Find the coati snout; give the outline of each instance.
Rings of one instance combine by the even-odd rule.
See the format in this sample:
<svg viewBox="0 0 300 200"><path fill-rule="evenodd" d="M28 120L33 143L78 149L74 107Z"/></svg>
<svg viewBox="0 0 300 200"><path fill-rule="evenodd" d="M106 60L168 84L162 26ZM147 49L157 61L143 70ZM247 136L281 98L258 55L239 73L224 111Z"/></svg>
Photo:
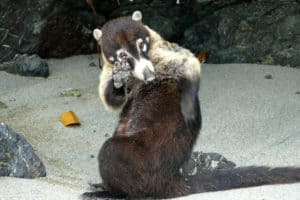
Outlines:
<svg viewBox="0 0 300 200"><path fill-rule="evenodd" d="M130 65L132 71L132 75L138 79L145 81L152 81L155 77L154 68L152 63L149 59L148 53L150 46L150 36L148 30L144 26L141 21L142 19L142 15L140 11L135 11L131 17L123 17L115 19L111 21L103 26L102 30L96 28L93 32L93 36L101 47L102 52L102 56L114 67L117 62L121 63L125 61ZM125 29L122 27L128 27Z"/></svg>

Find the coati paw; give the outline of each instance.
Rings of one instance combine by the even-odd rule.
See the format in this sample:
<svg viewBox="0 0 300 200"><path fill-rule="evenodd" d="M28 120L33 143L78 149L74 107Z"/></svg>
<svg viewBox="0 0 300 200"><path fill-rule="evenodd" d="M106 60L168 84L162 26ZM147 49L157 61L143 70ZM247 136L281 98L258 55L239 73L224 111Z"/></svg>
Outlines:
<svg viewBox="0 0 300 200"><path fill-rule="evenodd" d="M113 69L113 73L112 77L114 82L114 87L116 88L120 88L125 85L128 81L129 77L131 73L131 69L129 63L125 60L120 61L122 62L116 61Z"/></svg>

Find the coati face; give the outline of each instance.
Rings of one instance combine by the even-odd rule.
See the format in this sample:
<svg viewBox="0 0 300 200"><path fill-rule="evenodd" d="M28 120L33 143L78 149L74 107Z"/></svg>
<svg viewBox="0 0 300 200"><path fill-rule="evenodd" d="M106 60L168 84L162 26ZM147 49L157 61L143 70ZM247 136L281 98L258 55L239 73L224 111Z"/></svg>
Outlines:
<svg viewBox="0 0 300 200"><path fill-rule="evenodd" d="M154 68L152 62L149 60L148 53L150 45L150 36L148 30L144 26L141 21L142 15L140 11L135 11L131 17L122 17L112 20L108 22L103 26L102 30L96 28L93 32L93 36L101 47L102 53L104 57L105 61L103 62L108 62L114 66L118 62L128 62L131 68L133 76L141 80L145 81L149 81L155 78L154 73Z"/></svg>

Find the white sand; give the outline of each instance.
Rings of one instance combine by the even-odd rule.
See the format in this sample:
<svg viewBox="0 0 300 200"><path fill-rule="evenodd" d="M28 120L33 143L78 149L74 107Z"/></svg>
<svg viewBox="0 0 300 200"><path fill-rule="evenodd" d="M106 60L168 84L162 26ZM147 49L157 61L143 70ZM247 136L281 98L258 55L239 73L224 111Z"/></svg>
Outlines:
<svg viewBox="0 0 300 200"><path fill-rule="evenodd" d="M8 109L0 109L0 122L5 122L18 133L22 133L33 146L37 153L44 162L47 169L48 178L43 178L31 180L10 178L6 177L0 178L0 200L13 199L77 199L82 192L86 191L87 182L100 182L96 158L101 145L106 140L105 134L112 134L117 120L117 113L110 113L104 110L97 93L99 68L88 66L90 62L98 63L94 56L92 60L85 56L77 56L61 60L53 59L49 60L51 74L47 79L41 78L23 77L0 71L0 100L8 105ZM201 88L200 94L203 119L203 129L195 147L196 150L220 153L239 166L256 165L285 166L300 166L300 95L295 93L300 90L300 70L276 66L268 66L244 64L208 65L203 65ZM287 184L289 185L267 186L193 195L183 199L245 199L300 199L300 184ZM81 127L64 127L59 120L60 114L71 109L77 114L81 121ZM69 88L81 89L82 97L60 97L58 93ZM274 79L264 79L265 74L271 74Z"/></svg>

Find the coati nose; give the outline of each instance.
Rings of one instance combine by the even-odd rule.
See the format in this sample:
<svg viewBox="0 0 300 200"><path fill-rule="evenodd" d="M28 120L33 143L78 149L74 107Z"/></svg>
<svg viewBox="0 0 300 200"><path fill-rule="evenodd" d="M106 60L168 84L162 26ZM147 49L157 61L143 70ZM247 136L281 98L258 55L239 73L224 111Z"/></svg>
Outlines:
<svg viewBox="0 0 300 200"><path fill-rule="evenodd" d="M144 79L146 82L151 81L155 78L155 76L154 72L150 70L150 69L146 67L143 72Z"/></svg>

